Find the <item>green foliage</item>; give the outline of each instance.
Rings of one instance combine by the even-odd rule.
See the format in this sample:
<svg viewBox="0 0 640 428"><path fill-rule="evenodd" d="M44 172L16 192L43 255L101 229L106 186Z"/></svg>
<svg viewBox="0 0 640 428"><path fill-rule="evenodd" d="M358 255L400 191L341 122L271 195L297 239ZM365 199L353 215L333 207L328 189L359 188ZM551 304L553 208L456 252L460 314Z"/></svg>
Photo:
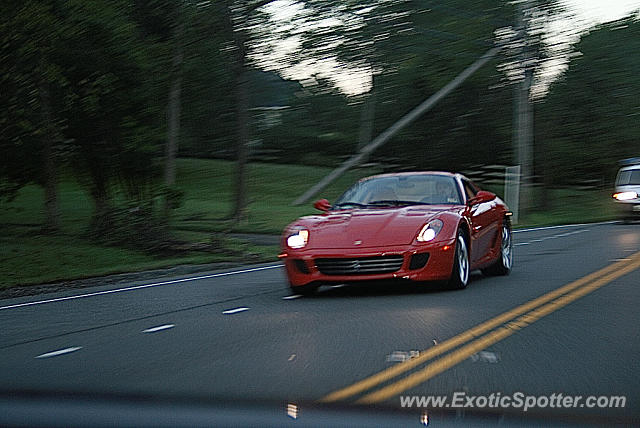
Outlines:
<svg viewBox="0 0 640 428"><path fill-rule="evenodd" d="M583 179L605 179L610 182L614 179L618 160L638 155L640 136L638 121L640 117L640 86L637 81L640 71L640 22L636 19L626 19L599 26L583 37L575 48L580 54L572 59L564 76L551 86L549 95L538 108L539 113L537 138L545 147L546 170L553 178L553 183L565 183L575 181L576 177Z"/></svg>
<svg viewBox="0 0 640 428"><path fill-rule="evenodd" d="M280 28L262 6L271 2L231 0L204 2L160 0L27 0L0 3L0 200L11 200L24 185L44 183L43 162L47 147L53 146L53 158L77 178L92 202L92 221L82 223L98 241L156 251L171 238L174 215L168 221L158 201L165 199L176 216L191 214L196 206L220 216L232 207L227 180L202 183L189 167L178 170L178 187L164 188L160 183L166 133L168 91L173 77L182 76L182 104L179 154L203 157L235 158L239 134L247 139L252 159L331 167L357 150L365 102L374 104L373 137L377 135L456 76L490 47L498 33L508 34L514 17L513 5L499 0L464 1L366 0L299 0L302 16ZM638 83L639 21L629 19L596 28L576 46L583 56L573 59L563 79L552 86L548 99L537 107L538 174L549 171L555 182L567 182L578 176L586 178L612 177L616 159L638 154ZM488 64L444 100L374 154L372 160L411 168L460 170L481 163L511 163L512 88L508 84L518 76L517 58L506 55ZM316 168L274 166L276 172L252 164L249 185L249 228L273 232L299 210L287 211L290 201L305 190L307 178L319 179L326 171ZM310 69L322 59L331 59L340 69L370 72L372 86L368 93L350 97L339 91L334 82L319 73L303 84L282 78L276 70L306 63ZM541 12L532 31L536 59L542 58L540 24L554 9L556 1L535 1ZM301 47L275 64L268 62L272 48L285 38L302 41ZM249 99L239 102L240 75L246 77ZM184 47L184 60L178 65L172 63L178 42ZM270 213L275 202L277 219L252 221ZM203 163L208 168L230 169L228 163ZM176 37L180 22L186 26L182 37ZM238 113L250 108L246 122ZM193 191L194 182L208 187ZM50 100L48 120L45 98Z"/></svg>
<svg viewBox="0 0 640 428"><path fill-rule="evenodd" d="M57 105L63 104L66 81L61 66L54 61L59 48L59 39L69 31L68 27L57 23L53 1L35 1L29 0L16 5L4 1L0 6L0 91L2 95L0 99L0 150L3 159L0 165L0 198L12 199L19 188L30 182L43 183L42 169L43 139L47 137L47 127L52 125L56 134L64 128L64 122L59 115L52 118L53 123L48 125L44 123L41 101L43 84L47 86L61 101ZM57 151L62 151L62 141L57 141Z"/></svg>
<svg viewBox="0 0 640 428"><path fill-rule="evenodd" d="M160 215L160 209L154 209L153 201L135 205L131 202L121 204L116 206L111 205L103 215L93 221L93 225L87 236L96 242L105 245L118 246L133 249L143 250L149 253L157 253L170 252L171 234L165 218Z"/></svg>
<svg viewBox="0 0 640 428"><path fill-rule="evenodd" d="M331 23L324 26L300 25L303 42L299 63L314 57L332 58L345 68L357 68L371 72L371 88L368 94L349 101L350 122L324 122L351 140L345 147L346 154L355 150L361 121L359 113L368 97L375 103L374 138L408 112L441 88L492 46L495 31L512 21L513 11L510 5L498 0L485 0L478 2L452 1L446 2L420 2L408 0L335 2L324 0L304 0L314 20L319 18L331 19ZM437 108L412 124L373 155L374 160L403 164L415 168L462 169L472 163L510 162L511 116L510 111L512 92L502 81L506 79L496 68L498 60L486 66L452 94L438 104ZM326 107L344 112L328 102Z"/></svg>
<svg viewBox="0 0 640 428"><path fill-rule="evenodd" d="M183 205L184 201L185 192L179 188L173 187L162 186L157 193L156 197L167 202L170 209L178 209Z"/></svg>
<svg viewBox="0 0 640 428"><path fill-rule="evenodd" d="M0 263L1 288L17 284L39 283L113 273L219 261L236 262L240 259L258 261L275 261L278 248L274 246L256 248L224 234L214 233L231 231L231 225L224 219L232 200L233 162L217 160L178 159L178 183L184 191L184 204L173 213L171 226L175 239L205 250L192 250L189 245L182 245L188 250L170 251L161 247L148 247L154 251L143 251L131 243L141 233L155 243L153 233L163 233L164 229L156 225L144 225L145 217L139 216L135 206L123 206L118 215L122 229L107 238L94 239L86 233L92 210L90 197L72 176L62 179L60 195L63 240L58 236L44 236L39 233L39 224L42 220L42 189L33 185L24 187L12 203L3 203L0 210ZM329 172L329 168L255 163L249 165L249 184L252 197L247 223L232 230L237 232L279 234L284 226L299 216L317 213L309 203L302 206L291 207L291 202L311 185ZM549 211L534 214L519 225L556 224L602 220L612 218L610 196L601 192L590 192L561 189L552 193L551 207ZM319 196L334 201L344 189L359 178L379 172L369 169L352 171L334 183ZM213 242L218 246L212 249L205 248ZM137 224L127 226L127 221Z"/></svg>
<svg viewBox="0 0 640 428"><path fill-rule="evenodd" d="M24 1L15 7L2 4L2 84L3 91L0 139L5 156L0 174L2 193L10 196L21 186L30 182L42 183L43 139L56 138L53 157L70 163L91 192L97 206L107 204L117 189L124 191L132 201L149 198L157 175L158 135L151 127L153 116L160 106L153 106L149 98L150 55L131 19L131 9L126 1L81 0L59 1ZM43 86L48 92L54 130L49 129L43 118ZM109 210L103 209L95 215L105 215Z"/></svg>

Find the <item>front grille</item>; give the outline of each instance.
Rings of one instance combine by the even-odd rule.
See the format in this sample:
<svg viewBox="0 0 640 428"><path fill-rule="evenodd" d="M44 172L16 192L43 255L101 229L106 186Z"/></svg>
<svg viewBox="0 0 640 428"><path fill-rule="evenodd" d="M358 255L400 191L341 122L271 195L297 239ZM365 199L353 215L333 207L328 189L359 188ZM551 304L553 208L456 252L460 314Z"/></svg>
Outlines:
<svg viewBox="0 0 640 428"><path fill-rule="evenodd" d="M322 274L329 275L353 275L376 274L395 272L401 268L403 261L403 255L392 255L390 256L381 256L361 258L324 258L316 259L315 263L318 269Z"/></svg>

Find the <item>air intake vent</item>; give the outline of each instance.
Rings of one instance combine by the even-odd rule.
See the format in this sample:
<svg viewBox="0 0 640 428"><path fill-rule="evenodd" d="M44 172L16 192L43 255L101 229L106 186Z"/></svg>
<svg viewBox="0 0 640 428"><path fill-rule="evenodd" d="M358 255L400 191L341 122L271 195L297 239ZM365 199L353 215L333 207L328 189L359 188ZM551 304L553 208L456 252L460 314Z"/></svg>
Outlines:
<svg viewBox="0 0 640 428"><path fill-rule="evenodd" d="M305 274L309 274L310 272L307 265L305 261L300 259L294 259L293 261L297 270L302 273Z"/></svg>
<svg viewBox="0 0 640 428"><path fill-rule="evenodd" d="M429 258L429 253L421 253L419 254L415 254L411 256L410 266L409 267L410 270L414 270L423 268L426 264Z"/></svg>

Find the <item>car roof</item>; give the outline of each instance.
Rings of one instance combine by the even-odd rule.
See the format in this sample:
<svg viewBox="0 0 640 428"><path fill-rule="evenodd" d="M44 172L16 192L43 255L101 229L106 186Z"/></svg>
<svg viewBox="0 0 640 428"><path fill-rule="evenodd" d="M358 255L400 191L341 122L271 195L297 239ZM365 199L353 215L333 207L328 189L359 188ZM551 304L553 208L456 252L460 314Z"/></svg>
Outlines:
<svg viewBox="0 0 640 428"><path fill-rule="evenodd" d="M636 165L625 166L620 168L619 171L619 172L621 171L632 170L636 170L640 169L640 164L636 164Z"/></svg>
<svg viewBox="0 0 640 428"><path fill-rule="evenodd" d="M362 178L362 179L358 181L363 181L376 178L391 177L409 176L422 175L435 175L446 176L454 178L458 177L465 178L464 176L458 173L454 173L445 171L414 171L412 172L407 172L387 173L379 174Z"/></svg>

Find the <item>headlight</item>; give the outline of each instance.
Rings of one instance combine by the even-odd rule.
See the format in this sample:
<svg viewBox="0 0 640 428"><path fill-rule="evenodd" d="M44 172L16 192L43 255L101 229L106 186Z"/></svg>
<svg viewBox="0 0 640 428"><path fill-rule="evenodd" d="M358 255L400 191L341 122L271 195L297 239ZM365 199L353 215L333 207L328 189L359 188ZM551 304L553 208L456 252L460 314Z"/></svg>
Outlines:
<svg viewBox="0 0 640 428"><path fill-rule="evenodd" d="M295 249L299 249L305 247L308 241L309 235L309 231L305 229L301 229L288 236L287 241L287 245L291 248Z"/></svg>
<svg viewBox="0 0 640 428"><path fill-rule="evenodd" d="M423 227L418 234L416 239L420 242L427 242L433 240L438 234L441 230L443 226L443 222L438 219L434 219L429 222L425 225Z"/></svg>
<svg viewBox="0 0 640 428"><path fill-rule="evenodd" d="M638 198L638 194L636 192L632 191L625 191L627 192L614 193L612 197L619 201L623 201L630 200Z"/></svg>

